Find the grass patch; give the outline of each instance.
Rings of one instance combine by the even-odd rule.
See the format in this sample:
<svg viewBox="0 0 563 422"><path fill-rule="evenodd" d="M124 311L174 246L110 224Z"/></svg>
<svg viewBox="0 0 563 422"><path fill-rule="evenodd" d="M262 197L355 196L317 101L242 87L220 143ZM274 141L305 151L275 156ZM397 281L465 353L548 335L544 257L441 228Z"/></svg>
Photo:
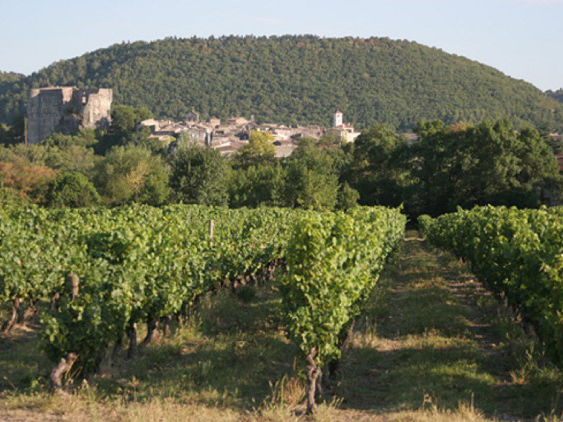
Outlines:
<svg viewBox="0 0 563 422"><path fill-rule="evenodd" d="M504 308L476 281L465 265L448 254L435 250L420 242L406 242L402 258L381 280L344 360L343 377L338 394L346 398L344 405L349 408L371 411L401 420L448 420L517 419L561 415L563 407L560 395L563 390L563 375L539 353L536 340L525 333Z"/></svg>

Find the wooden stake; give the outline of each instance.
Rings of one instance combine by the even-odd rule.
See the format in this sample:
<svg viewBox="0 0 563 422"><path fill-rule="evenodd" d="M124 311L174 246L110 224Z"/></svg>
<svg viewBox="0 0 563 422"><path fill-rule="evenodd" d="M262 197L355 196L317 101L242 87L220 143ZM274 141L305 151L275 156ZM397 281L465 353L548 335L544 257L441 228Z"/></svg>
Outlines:
<svg viewBox="0 0 563 422"><path fill-rule="evenodd" d="M213 246L214 227L214 220L210 220L209 225L209 238L210 246Z"/></svg>
<svg viewBox="0 0 563 422"><path fill-rule="evenodd" d="M70 273L67 279L68 287L71 293L72 297L72 299L74 299L78 296L79 290L79 280L78 276L74 273Z"/></svg>

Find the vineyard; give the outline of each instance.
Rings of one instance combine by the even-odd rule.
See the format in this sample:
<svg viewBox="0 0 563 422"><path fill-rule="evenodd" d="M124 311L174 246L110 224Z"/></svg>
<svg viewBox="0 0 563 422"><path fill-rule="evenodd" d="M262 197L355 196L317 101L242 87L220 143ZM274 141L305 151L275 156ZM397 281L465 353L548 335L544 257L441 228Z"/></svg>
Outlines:
<svg viewBox="0 0 563 422"><path fill-rule="evenodd" d="M50 375L53 386L62 390L64 380L70 377L84 377L97 372L110 347L116 355L127 338L129 359L135 355L138 346L137 331L139 324L146 324L146 335L141 345L149 344L158 324L166 334L172 321L189 317L190 311L202 296L226 288L234 289L247 283L280 281L287 334L298 346L306 360L309 388L307 404L309 413L316 410L316 394L323 365L338 360L346 328L360 312L383 267L386 259L402 239L406 218L397 210L381 208L361 208L349 213L321 213L275 209L233 210L180 206L159 209L146 206L126 208L79 211L48 211L37 208L4 210L0 220L0 264L1 302L12 304L12 310L2 329L9 332L23 308L28 315L40 309L41 337L44 350L56 365Z"/></svg>
<svg viewBox="0 0 563 422"><path fill-rule="evenodd" d="M140 206L105 209L55 210L16 207L0 209L0 300L3 332L0 336L0 420L350 420L557 420L563 413L563 333L561 276L563 233L561 208L530 210L487 206L419 220L420 233L405 232L406 218L398 209L360 207L343 213L267 208L250 210L178 205L159 208Z"/></svg>
<svg viewBox="0 0 563 422"><path fill-rule="evenodd" d="M515 208L494 207L489 206L442 216L434 220L424 217L420 218L423 228L431 243L450 250L459 257L469 262L472 270L477 276L498 298L504 301L536 331L543 344L556 362L563 365L563 223L561 219L563 212L562 208L546 208L539 210L519 210Z"/></svg>

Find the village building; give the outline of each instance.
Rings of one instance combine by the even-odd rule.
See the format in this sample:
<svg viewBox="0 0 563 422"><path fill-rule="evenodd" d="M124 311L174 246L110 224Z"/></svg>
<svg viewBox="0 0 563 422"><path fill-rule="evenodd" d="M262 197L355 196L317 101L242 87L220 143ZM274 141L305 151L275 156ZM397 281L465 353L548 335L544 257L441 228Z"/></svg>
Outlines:
<svg viewBox="0 0 563 422"><path fill-rule="evenodd" d="M337 109L333 116L333 128L329 129L328 132L332 132L339 136L341 140L345 143L349 143L354 142L361 133L356 131L352 125L347 124L343 123L343 113Z"/></svg>
<svg viewBox="0 0 563 422"><path fill-rule="evenodd" d="M281 158L290 156L297 147L299 139L310 138L318 140L325 134L334 133L344 142L354 142L361 132L356 132L353 126L343 123L343 112L337 111L333 117L333 128L327 128L313 125L292 127L274 123L268 123L256 124L253 117L249 120L243 117L231 117L225 123L215 117L206 122L200 121L198 113L194 112L188 113L184 122L173 122L169 120L159 120L149 119L141 122L141 126L149 128L151 132L151 137L168 143L188 140L197 144L215 149L225 156L231 155L248 142L251 131L257 131L269 134L276 149L276 157Z"/></svg>

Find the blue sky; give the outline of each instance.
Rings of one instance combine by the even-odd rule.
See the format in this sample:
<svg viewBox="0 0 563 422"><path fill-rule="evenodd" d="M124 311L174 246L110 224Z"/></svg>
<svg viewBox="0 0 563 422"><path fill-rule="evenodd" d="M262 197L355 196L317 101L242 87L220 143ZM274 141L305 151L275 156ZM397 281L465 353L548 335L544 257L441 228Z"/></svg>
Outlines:
<svg viewBox="0 0 563 422"><path fill-rule="evenodd" d="M563 0L299 0L241 0L237 1L217 0L93 0L0 0L0 70L29 74L58 60L70 58L123 41L153 40L171 36L182 37L239 34L269 35L294 34L314 34L322 36L377 36L412 40L488 64L515 78L527 80L543 90L563 88Z"/></svg>

